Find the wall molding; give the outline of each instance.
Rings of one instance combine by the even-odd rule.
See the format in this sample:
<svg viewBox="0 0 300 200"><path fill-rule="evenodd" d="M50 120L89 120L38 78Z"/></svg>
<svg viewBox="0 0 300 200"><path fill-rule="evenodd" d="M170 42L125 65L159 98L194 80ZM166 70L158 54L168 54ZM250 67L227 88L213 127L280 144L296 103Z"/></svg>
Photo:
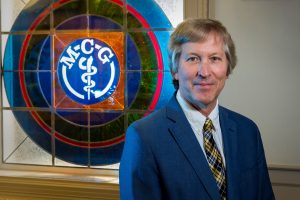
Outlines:
<svg viewBox="0 0 300 200"><path fill-rule="evenodd" d="M54 173L51 177L51 173L36 173L33 175L27 172L0 170L0 200L8 200L12 199L16 200L21 199L33 199L31 200L40 199L47 200L53 199L74 200L85 199L112 200L119 199L119 187L118 182L114 178L101 176L93 176L88 179L84 176L70 176L55 174Z"/></svg>
<svg viewBox="0 0 300 200"><path fill-rule="evenodd" d="M300 173L300 166L295 165L291 165L275 164L268 164L268 168L273 170L277 170L290 171L299 171Z"/></svg>
<svg viewBox="0 0 300 200"><path fill-rule="evenodd" d="M278 166L269 168L270 179L271 179L273 189L277 200L295 199L296 198L300 196L300 171L299 169L285 168L278 168Z"/></svg>
<svg viewBox="0 0 300 200"><path fill-rule="evenodd" d="M74 172L72 174L48 172L37 172L10 170L0 170L0 200L21 200L28 199L35 200L39 199L48 200L52 199L73 200L86 199L115 200L119 199L119 192L118 175L111 176L97 175L86 175ZM277 199L293 199L293 197L300 195L300 170L282 169L277 169L269 168L270 177L275 194Z"/></svg>
<svg viewBox="0 0 300 200"><path fill-rule="evenodd" d="M297 169L295 170L287 168L288 169L280 168L282 169L276 168L269 168L269 173L271 178L272 184L273 185L284 186L288 186L299 187L300 189L300 170Z"/></svg>

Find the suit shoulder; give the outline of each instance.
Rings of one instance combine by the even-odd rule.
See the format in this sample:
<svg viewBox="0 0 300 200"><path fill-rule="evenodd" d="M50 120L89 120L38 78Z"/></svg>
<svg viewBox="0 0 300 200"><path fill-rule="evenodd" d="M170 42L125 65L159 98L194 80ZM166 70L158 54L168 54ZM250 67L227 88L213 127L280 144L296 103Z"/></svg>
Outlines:
<svg viewBox="0 0 300 200"><path fill-rule="evenodd" d="M155 129L161 125L162 124L163 124L166 118L166 108L162 108L158 110L153 112L146 116L134 122L130 125L131 128L135 128L137 130L143 129L144 130L148 130Z"/></svg>
<svg viewBox="0 0 300 200"><path fill-rule="evenodd" d="M228 115L229 118L233 120L239 124L243 124L243 125L247 124L249 126L253 126L257 128L257 126L255 122L251 119L241 114L224 107L220 106L220 112L223 112Z"/></svg>

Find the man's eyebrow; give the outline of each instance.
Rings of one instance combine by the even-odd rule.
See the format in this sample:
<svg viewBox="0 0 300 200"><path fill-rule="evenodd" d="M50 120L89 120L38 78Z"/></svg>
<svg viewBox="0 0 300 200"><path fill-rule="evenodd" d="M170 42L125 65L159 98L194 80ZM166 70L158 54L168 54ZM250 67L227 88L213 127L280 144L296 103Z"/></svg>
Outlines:
<svg viewBox="0 0 300 200"><path fill-rule="evenodd" d="M185 54L190 55L194 55L199 56L199 54L195 52L189 52Z"/></svg>

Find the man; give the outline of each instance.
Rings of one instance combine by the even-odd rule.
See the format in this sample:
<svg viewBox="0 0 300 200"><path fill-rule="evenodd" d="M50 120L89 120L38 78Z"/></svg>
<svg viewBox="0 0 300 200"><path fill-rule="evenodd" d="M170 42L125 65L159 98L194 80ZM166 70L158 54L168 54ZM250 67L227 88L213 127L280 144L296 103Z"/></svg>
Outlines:
<svg viewBox="0 0 300 200"><path fill-rule="evenodd" d="M223 107L218 104L218 97L223 88L228 77L236 65L235 47L231 37L224 26L216 20L204 19L190 19L180 23L171 36L169 44L170 72L171 71L176 92L169 102L165 107L134 123L127 129L125 145L120 166L120 195L122 200L157 200L161 199L180 200L204 200L208 199L251 200L264 200L275 199L270 182L262 143L259 131L254 122L247 118Z"/></svg>

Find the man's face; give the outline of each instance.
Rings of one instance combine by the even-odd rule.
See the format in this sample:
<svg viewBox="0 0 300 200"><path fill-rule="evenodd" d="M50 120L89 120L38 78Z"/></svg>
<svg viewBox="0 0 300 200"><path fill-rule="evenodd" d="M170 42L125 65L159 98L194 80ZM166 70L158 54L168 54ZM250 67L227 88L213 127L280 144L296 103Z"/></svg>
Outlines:
<svg viewBox="0 0 300 200"><path fill-rule="evenodd" d="M218 96L222 90L225 84L226 79L228 78L227 73L227 69L228 63L223 47L223 42L220 36L213 33L210 33L205 41L197 42L189 42L182 45L182 50L181 55L179 59L179 63L178 72L174 73L174 78L179 81L179 90L183 98L191 104L197 108L206 109L210 111L215 107L217 100Z"/></svg>

